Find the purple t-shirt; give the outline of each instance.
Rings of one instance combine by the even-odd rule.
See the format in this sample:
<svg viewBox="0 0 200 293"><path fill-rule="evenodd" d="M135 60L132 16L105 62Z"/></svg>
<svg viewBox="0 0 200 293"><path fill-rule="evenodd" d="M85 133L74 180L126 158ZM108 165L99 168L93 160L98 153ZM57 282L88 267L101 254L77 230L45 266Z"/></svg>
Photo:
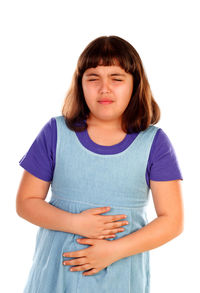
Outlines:
<svg viewBox="0 0 200 293"><path fill-rule="evenodd" d="M19 163L25 170L42 180L50 182L53 178L56 156L57 132L56 120L53 116L43 127L33 142L26 154L22 158ZM180 179L183 180L182 176L176 156L175 151L168 137L163 130L159 128L154 138L151 148L146 170L146 182L150 189L150 180L159 181L167 181ZM127 134L123 140L119 143L111 146L105 146L97 144L91 140L86 129L84 132L75 132L81 144L86 148L93 152L105 155L107 154L112 155L123 151L132 143L138 134L138 133Z"/></svg>

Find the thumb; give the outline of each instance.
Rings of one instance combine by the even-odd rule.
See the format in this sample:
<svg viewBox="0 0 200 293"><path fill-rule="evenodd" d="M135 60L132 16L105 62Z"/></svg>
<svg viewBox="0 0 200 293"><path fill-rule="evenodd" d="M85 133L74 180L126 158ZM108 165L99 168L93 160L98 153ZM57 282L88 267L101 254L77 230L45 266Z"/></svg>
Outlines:
<svg viewBox="0 0 200 293"><path fill-rule="evenodd" d="M107 212L110 210L110 207L98 207L100 208L96 208L92 209L92 214L99 214Z"/></svg>

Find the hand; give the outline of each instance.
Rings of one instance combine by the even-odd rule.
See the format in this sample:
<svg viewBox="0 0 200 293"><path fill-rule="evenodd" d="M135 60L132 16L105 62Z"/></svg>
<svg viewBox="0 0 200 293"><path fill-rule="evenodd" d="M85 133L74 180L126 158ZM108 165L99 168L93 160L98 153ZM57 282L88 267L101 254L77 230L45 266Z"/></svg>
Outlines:
<svg viewBox="0 0 200 293"><path fill-rule="evenodd" d="M123 219L127 216L123 214L121 215L99 215L99 214L108 212L110 208L106 209L106 207L100 207L98 208L94 208L85 210L78 214L72 214L72 224L74 227L73 232L74 230L74 234L76 234L89 238L100 239L104 239L111 238L117 236L114 234L120 232L124 231L123 225L127 225L129 223L126 221L117 221Z"/></svg>
<svg viewBox="0 0 200 293"><path fill-rule="evenodd" d="M113 244L114 240L112 241L93 239L81 238L83 239L77 239L78 243L83 244L91 245L90 247L80 250L66 253L68 252L63 253L64 258L65 257L72 257L76 258L71 260L65 261L62 263L65 265L73 265L73 267L69 270L72 271L79 271L90 270L82 274L86 276L88 275L92 275L97 273L114 262L120 259L116 254L114 248Z"/></svg>

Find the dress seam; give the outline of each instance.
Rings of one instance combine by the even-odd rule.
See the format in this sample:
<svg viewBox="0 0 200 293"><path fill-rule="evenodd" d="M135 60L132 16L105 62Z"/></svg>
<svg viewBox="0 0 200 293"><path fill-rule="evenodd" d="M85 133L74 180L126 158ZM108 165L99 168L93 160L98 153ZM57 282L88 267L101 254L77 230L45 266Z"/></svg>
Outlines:
<svg viewBox="0 0 200 293"><path fill-rule="evenodd" d="M102 207L102 204L97 204L85 201L74 200L70 199L64 198L61 196L57 196L59 195L52 194L50 201L50 202L54 199L62 200L65 201L69 201L75 203L80 203L85 205L86 204L93 206L98 206ZM110 205L114 208L121 209L131 209L129 210L135 209L139 209L144 208L148 206L148 204L135 207L128 207L120 206L112 205L112 204Z"/></svg>

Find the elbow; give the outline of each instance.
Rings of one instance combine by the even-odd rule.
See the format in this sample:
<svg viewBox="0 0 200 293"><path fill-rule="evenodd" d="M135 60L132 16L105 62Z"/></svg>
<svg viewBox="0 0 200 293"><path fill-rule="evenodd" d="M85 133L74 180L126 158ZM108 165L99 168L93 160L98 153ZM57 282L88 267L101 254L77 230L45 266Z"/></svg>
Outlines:
<svg viewBox="0 0 200 293"><path fill-rule="evenodd" d="M16 200L16 211L17 215L23 218L23 202L19 200Z"/></svg>
<svg viewBox="0 0 200 293"><path fill-rule="evenodd" d="M21 217L21 210L18 203L16 203L16 211L17 215Z"/></svg>
<svg viewBox="0 0 200 293"><path fill-rule="evenodd" d="M183 233L184 229L184 222L183 217L179 218L170 216L164 216L166 225L166 229L165 232L167 236L168 239L172 239L177 237L178 236L182 233Z"/></svg>
<svg viewBox="0 0 200 293"><path fill-rule="evenodd" d="M184 214L183 209L182 211L175 213L174 213L170 215L168 215L168 222L170 226L171 233L174 234L174 238L178 236L183 233L184 229Z"/></svg>
<svg viewBox="0 0 200 293"><path fill-rule="evenodd" d="M178 235L177 236L183 233L184 229L184 212L182 211L181 215L180 215L178 220L177 221L178 225L176 226L178 226L177 231Z"/></svg>
<svg viewBox="0 0 200 293"><path fill-rule="evenodd" d="M182 226L180 227L179 228L175 230L174 234L174 238L178 236L183 233L184 229Z"/></svg>
<svg viewBox="0 0 200 293"><path fill-rule="evenodd" d="M172 229L174 233L174 238L178 236L183 233L184 229L184 220L182 219L180 220L175 222L174 221L172 225Z"/></svg>
<svg viewBox="0 0 200 293"><path fill-rule="evenodd" d="M183 233L184 229L184 224L183 221L180 225L178 231L177 229L177 233L178 235L177 236L181 234Z"/></svg>

